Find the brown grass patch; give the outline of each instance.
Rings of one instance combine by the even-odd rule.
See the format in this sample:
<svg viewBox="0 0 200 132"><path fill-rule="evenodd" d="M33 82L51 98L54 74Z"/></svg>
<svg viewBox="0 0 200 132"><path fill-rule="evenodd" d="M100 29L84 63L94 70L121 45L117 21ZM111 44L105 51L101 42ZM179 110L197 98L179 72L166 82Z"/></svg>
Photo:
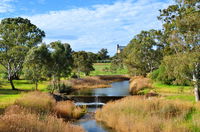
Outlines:
<svg viewBox="0 0 200 132"><path fill-rule="evenodd" d="M62 102L57 102L54 108L54 112L58 115L57 116L70 119L77 119L81 117L85 114L86 110L86 109L78 107L76 107L74 103L70 101L60 101Z"/></svg>
<svg viewBox="0 0 200 132"><path fill-rule="evenodd" d="M25 94L20 98L16 100L14 104L23 107L32 111L35 111L39 113L47 113L51 112L53 107L56 103L55 99L47 93L40 92L38 91L33 91L35 92L30 92Z"/></svg>
<svg viewBox="0 0 200 132"><path fill-rule="evenodd" d="M113 102L111 102L105 105L102 109L97 111L95 117L98 121L102 121L106 123L108 126L113 128L119 132L175 132L173 131L180 132L187 132L192 131L191 128L193 127L189 127L183 123L187 122L189 116L195 108L195 107L192 103L173 101L169 101L158 99L146 100L133 97L126 97L126 98ZM190 123L194 123L191 126L195 125L194 121ZM200 124L198 127L200 128Z"/></svg>
<svg viewBox="0 0 200 132"><path fill-rule="evenodd" d="M81 127L69 124L70 123L65 123L62 119L58 119L57 117L50 115L43 115L43 116L29 112L28 110L16 105L11 107L10 107L7 109L5 114L0 116L0 132L84 132L84 131Z"/></svg>
<svg viewBox="0 0 200 132"><path fill-rule="evenodd" d="M63 82L70 85L71 85L73 89L77 89L92 88L101 88L110 87L110 83L113 82L127 80L129 80L129 76L125 75L107 75L109 76L105 75L107 76L95 76L83 78L75 79L67 80Z"/></svg>
<svg viewBox="0 0 200 132"><path fill-rule="evenodd" d="M137 77L132 77L130 80L129 92L134 95L138 94L139 91L144 89L147 88L151 88L152 87L152 83L151 79L140 76L135 76Z"/></svg>

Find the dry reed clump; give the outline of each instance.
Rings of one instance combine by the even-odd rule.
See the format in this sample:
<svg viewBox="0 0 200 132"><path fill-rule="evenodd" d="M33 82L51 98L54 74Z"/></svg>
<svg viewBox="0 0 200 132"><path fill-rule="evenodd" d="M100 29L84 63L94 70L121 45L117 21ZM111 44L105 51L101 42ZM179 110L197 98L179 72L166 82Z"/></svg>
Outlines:
<svg viewBox="0 0 200 132"><path fill-rule="evenodd" d="M62 119L58 119L57 117L50 115L46 115L40 116L42 115L32 113L30 112L26 109L15 105L10 107L6 110L5 114L0 116L0 132L84 132L84 131L81 127L69 124L70 123L65 123Z"/></svg>
<svg viewBox="0 0 200 132"><path fill-rule="evenodd" d="M40 113L48 113L52 111L52 109L56 102L54 98L47 93L39 92L40 91L36 91L34 92L30 92L26 94L25 94L20 98L16 100L14 104L17 105L21 106L30 110L34 112L34 111Z"/></svg>
<svg viewBox="0 0 200 132"><path fill-rule="evenodd" d="M57 102L54 108L53 108L55 113L56 113L58 117L61 117L71 119L77 119L81 117L85 114L86 110L86 108L84 108L76 107L74 103L70 101L60 101L62 102Z"/></svg>
<svg viewBox="0 0 200 132"><path fill-rule="evenodd" d="M145 132L174 132L174 131L178 132L191 131L190 127L186 127L186 125L183 125L186 121L188 117L196 107L193 104L189 103L174 101L169 101L158 99L147 100L141 99L134 97L126 97L126 98L113 102L111 102L104 106L103 107L102 109L97 111L95 117L98 121L102 121L106 123L106 125L115 129L119 132L140 132L138 131Z"/></svg>
<svg viewBox="0 0 200 132"><path fill-rule="evenodd" d="M129 80L129 77L125 75L116 75L110 76L112 75L108 76L107 75L105 76L97 76L82 78L76 79L72 79L67 81L63 81L67 84L69 84L73 87L71 88L77 89L92 88L100 88L109 87L111 82L119 81L128 80Z"/></svg>
<svg viewBox="0 0 200 132"><path fill-rule="evenodd" d="M137 77L132 77L130 80L129 92L134 95L138 94L139 91L144 89L145 88L151 88L152 87L152 83L151 79L140 76L135 76Z"/></svg>

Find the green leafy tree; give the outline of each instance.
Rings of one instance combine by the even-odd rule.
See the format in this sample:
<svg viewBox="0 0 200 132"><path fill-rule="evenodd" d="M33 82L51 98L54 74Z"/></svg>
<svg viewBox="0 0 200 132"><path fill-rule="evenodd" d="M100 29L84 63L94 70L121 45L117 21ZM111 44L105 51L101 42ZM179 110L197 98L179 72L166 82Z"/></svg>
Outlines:
<svg viewBox="0 0 200 132"><path fill-rule="evenodd" d="M104 60L109 59L109 57L107 49L103 48L96 54L98 54L99 60Z"/></svg>
<svg viewBox="0 0 200 132"><path fill-rule="evenodd" d="M149 30L151 31L143 31L139 34L135 36L125 48L123 52L124 54L124 61L129 71L129 73L136 75L141 75L146 76L147 74L148 73L158 68L162 59L162 55L163 47L162 43L161 43L159 38L160 36L159 31L153 30Z"/></svg>
<svg viewBox="0 0 200 132"><path fill-rule="evenodd" d="M30 48L35 46L42 41L42 39L45 35L44 31L43 31L38 28L27 19L24 19L19 17L17 18L6 18L1 21L0 26L0 64L6 68L8 77L7 77L10 82L11 86L13 90L16 89L13 83L13 79L17 76L22 69L23 64L26 54L29 50Z"/></svg>
<svg viewBox="0 0 200 132"><path fill-rule="evenodd" d="M80 52L74 52L73 55L74 64L73 67L74 71L78 73L79 77L81 72L85 73L85 75L89 75L91 71L92 71L94 70L93 65L93 61L89 56L87 52L83 51L78 51Z"/></svg>
<svg viewBox="0 0 200 132"><path fill-rule="evenodd" d="M119 53L121 54L115 54L111 59L111 63L110 70L113 72L115 72L119 69L124 69L125 65L124 67L123 59L123 55L124 57L123 53Z"/></svg>
<svg viewBox="0 0 200 132"><path fill-rule="evenodd" d="M72 54L72 50L69 44L65 43L64 44L59 41L54 42L50 43L51 53L51 58L50 63L51 63L49 68L51 69L49 70L53 80L53 88L56 89L60 89L60 78L63 77L67 77L71 74L73 62Z"/></svg>
<svg viewBox="0 0 200 132"><path fill-rule="evenodd" d="M98 54L92 53L94 52L87 52L89 58L94 64L98 59Z"/></svg>
<svg viewBox="0 0 200 132"><path fill-rule="evenodd" d="M167 8L160 11L161 13L159 17L159 19L163 21L163 25L165 32L165 33L168 37L167 38L168 43L170 44L170 48L174 50L176 52L172 55L168 56L165 57L163 62L168 74L168 75L173 76L176 78L175 82L180 82L184 80L185 79L192 81L191 82L194 86L194 93L196 98L196 102L200 100L200 90L199 92L200 86L200 55L199 57L200 51L200 20L199 22L200 14L200 2L197 0L179 0L176 5L172 5ZM175 60L172 63L171 59ZM172 59L175 58L177 59Z"/></svg>
<svg viewBox="0 0 200 132"><path fill-rule="evenodd" d="M28 52L26 57L25 59L23 71L26 78L32 80L33 83L35 83L35 88L37 91L38 87L38 82L43 80L48 77L47 76L50 60L50 53L46 45L44 44L42 44L42 45L38 47L34 47Z"/></svg>

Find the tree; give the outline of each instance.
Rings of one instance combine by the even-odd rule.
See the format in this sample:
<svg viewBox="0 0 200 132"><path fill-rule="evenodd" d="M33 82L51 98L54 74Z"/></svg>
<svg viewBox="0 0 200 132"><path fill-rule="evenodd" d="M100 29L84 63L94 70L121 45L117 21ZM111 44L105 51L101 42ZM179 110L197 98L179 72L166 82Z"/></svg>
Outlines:
<svg viewBox="0 0 200 132"><path fill-rule="evenodd" d="M54 88L56 89L56 87L60 88L60 78L62 77L66 77L70 75L71 73L73 62L72 54L72 50L69 44L65 43L64 44L59 41L54 42L50 43L51 53L51 57L50 64L51 62L49 69L50 67L50 74L52 75Z"/></svg>
<svg viewBox="0 0 200 132"><path fill-rule="evenodd" d="M158 68L162 59L162 55L163 47L162 43L161 43L159 38L160 34L160 32L155 30L152 30L148 31L143 31L139 34L135 36L125 48L123 52L124 56L124 61L130 73L136 75L141 75L146 76L147 74L148 73Z"/></svg>
<svg viewBox="0 0 200 132"><path fill-rule="evenodd" d="M96 54L98 54L99 60L104 60L109 59L108 53L107 49L103 48Z"/></svg>
<svg viewBox="0 0 200 132"><path fill-rule="evenodd" d="M27 52L28 52L30 48L35 46L42 41L42 38L45 37L45 33L30 22L30 20L17 17L19 18L6 18L1 21L0 26L0 64L5 67L7 71L8 79L10 82L12 89L15 90L15 87L13 83L13 80L18 73L22 70L23 63Z"/></svg>
<svg viewBox="0 0 200 132"><path fill-rule="evenodd" d="M92 53L94 52L87 52L89 58L94 64L98 59L98 54Z"/></svg>
<svg viewBox="0 0 200 132"><path fill-rule="evenodd" d="M27 54L27 55L25 59L23 71L26 78L32 80L33 83L35 83L35 88L37 91L38 87L38 82L46 78L47 77L48 69L50 61L50 53L46 45L44 44L40 45L42 46L37 47L33 47Z"/></svg>
<svg viewBox="0 0 200 132"><path fill-rule="evenodd" d="M89 56L87 52L83 51L78 51L80 52L75 52L73 53L74 65L73 64L74 71L78 73L80 77L80 72L82 72L86 74L84 75L89 75L91 71L95 70L94 69L93 66L93 62L91 58Z"/></svg>
<svg viewBox="0 0 200 132"><path fill-rule="evenodd" d="M113 72L115 72L119 69L124 69L123 56L124 58L123 52L119 54L115 54L111 59L111 63L110 70Z"/></svg>
<svg viewBox="0 0 200 132"><path fill-rule="evenodd" d="M172 55L164 57L164 61L163 62L168 73L176 78L176 81L182 81L185 79L189 80L193 83L194 87L194 92L196 100L196 101L200 101L200 90L199 92L200 86L200 55L199 57L200 51L200 20L199 22L200 14L200 5L199 7L200 2L197 0L179 0L176 5L172 5L167 8L160 11L161 13L159 17L160 20L163 20L164 24L163 25L165 32L165 33L168 37L167 41L170 45L170 48L174 50L176 52ZM173 63L169 63L171 58L175 58L177 59L173 59ZM170 68L168 67L173 64L174 65Z"/></svg>

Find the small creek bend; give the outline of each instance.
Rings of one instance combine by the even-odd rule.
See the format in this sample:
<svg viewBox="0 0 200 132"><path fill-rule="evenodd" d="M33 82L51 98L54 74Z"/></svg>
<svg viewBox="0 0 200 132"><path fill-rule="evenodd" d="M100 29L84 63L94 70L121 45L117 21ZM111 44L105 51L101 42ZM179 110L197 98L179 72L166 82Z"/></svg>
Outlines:
<svg viewBox="0 0 200 132"><path fill-rule="evenodd" d="M87 132L115 132L114 130L110 129L107 127L101 122L97 122L94 118L95 111L107 102L111 100L114 100L122 98L129 95L128 89L129 87L129 81L122 81L120 82L115 82L111 83L111 87L106 88L102 88L90 89L79 90L69 95L69 99L70 98L75 101L76 105L86 105L88 110L84 117L83 117L74 123L74 124L82 126Z"/></svg>

